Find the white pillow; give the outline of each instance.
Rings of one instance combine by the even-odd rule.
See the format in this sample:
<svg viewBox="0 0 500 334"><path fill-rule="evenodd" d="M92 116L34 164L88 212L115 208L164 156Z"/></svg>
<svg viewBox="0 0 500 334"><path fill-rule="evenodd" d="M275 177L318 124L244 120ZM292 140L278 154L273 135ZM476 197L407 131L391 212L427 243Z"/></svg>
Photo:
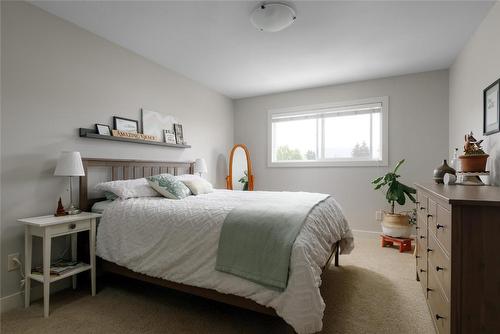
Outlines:
<svg viewBox="0 0 500 334"><path fill-rule="evenodd" d="M157 197L161 195L150 186L148 182L144 177L139 179L125 180L112 181L108 182L100 183L96 185L95 190L105 192L103 191L111 192L115 194L119 197L123 199L131 198L136 197Z"/></svg>
<svg viewBox="0 0 500 334"><path fill-rule="evenodd" d="M204 179L199 176L190 174L185 174L183 175L177 176L177 180L178 179L184 183L191 191L194 195L206 194L209 193L213 192L213 187L211 183Z"/></svg>

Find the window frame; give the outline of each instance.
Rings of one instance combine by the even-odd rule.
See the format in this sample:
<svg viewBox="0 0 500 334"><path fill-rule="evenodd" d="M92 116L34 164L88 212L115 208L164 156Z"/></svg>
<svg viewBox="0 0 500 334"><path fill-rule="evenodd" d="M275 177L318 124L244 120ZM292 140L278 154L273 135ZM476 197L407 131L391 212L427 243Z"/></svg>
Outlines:
<svg viewBox="0 0 500 334"><path fill-rule="evenodd" d="M267 163L268 167L373 167L388 166L388 132L389 126L388 122L389 114L389 97L387 96L369 98L345 101L327 103L275 109L269 109L267 121L268 130L267 145ZM373 103L381 103L381 114L382 132L381 141L382 155L381 160L356 160L350 159L343 161L340 159L333 159L314 161L286 161L272 162L273 128L272 116L276 114L309 112L313 113L317 110L331 108L347 107L362 104L371 104ZM324 140L324 135L321 136Z"/></svg>

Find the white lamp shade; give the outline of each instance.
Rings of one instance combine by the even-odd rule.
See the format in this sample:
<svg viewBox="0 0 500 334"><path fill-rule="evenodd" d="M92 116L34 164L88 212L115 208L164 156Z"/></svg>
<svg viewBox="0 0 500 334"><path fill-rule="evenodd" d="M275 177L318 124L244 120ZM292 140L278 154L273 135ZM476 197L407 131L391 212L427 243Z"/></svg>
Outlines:
<svg viewBox="0 0 500 334"><path fill-rule="evenodd" d="M80 152L75 152L65 151L61 152L54 174L56 176L83 176L85 175L81 157Z"/></svg>
<svg viewBox="0 0 500 334"><path fill-rule="evenodd" d="M201 158L197 159L196 158L194 165L194 172L197 173L207 173L208 171L205 159Z"/></svg>

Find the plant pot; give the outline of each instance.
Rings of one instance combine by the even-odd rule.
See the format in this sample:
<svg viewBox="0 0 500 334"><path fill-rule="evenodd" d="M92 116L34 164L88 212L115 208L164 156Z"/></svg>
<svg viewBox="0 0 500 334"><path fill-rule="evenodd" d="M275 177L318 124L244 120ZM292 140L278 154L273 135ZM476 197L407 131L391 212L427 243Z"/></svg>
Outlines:
<svg viewBox="0 0 500 334"><path fill-rule="evenodd" d="M409 216L406 214L395 214L385 213L381 224L383 233L388 236L402 238L408 238L411 234L412 227L409 223Z"/></svg>
<svg viewBox="0 0 500 334"><path fill-rule="evenodd" d="M461 162L461 166L462 172L484 172L486 168L486 163L489 156L488 154L483 154L479 155L463 155L459 156L459 158Z"/></svg>

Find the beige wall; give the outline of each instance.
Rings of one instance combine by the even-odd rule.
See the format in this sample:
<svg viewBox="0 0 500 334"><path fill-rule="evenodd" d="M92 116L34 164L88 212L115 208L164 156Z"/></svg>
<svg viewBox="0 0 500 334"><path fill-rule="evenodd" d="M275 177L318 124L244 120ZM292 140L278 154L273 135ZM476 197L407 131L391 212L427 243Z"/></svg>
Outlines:
<svg viewBox="0 0 500 334"><path fill-rule="evenodd" d="M343 208L352 228L360 230L379 231L381 227L375 221L375 210L387 207L382 194L372 190L371 180L387 171L387 167L366 167L274 168L267 167L267 111L271 109L361 99L370 97L389 96L389 159L391 167L398 159L407 158L407 163L401 171L406 182L410 184L416 181L431 181L433 169L442 163L448 154L448 71L444 70L319 88L309 89L245 99L235 100L235 127L234 132L235 142L246 144L250 150L255 176L256 190L297 190L329 193L333 195Z"/></svg>
<svg viewBox="0 0 500 334"><path fill-rule="evenodd" d="M500 45L499 41L500 31L500 3L496 3L476 31L459 55L450 70L450 117L449 121L450 135L450 152L455 146L462 150L464 134L473 131L477 139L482 138L483 126L483 90L493 82L500 78ZM490 154L488 168L492 174L492 180L496 185L500 185L500 132L484 138L486 151Z"/></svg>
<svg viewBox="0 0 500 334"><path fill-rule="evenodd" d="M208 179L220 186L224 185L225 169L220 157L227 154L233 143L233 104L231 100L196 83L24 2L2 2L2 54L1 183L1 205L2 297L19 291L19 273L5 271L7 254L18 252L23 254L23 228L16 222L17 218L52 213L59 196L67 197L65 179L52 176L58 155L61 150L76 150L86 157L105 157L185 161L204 156L209 166ZM187 150L85 139L77 137L77 127L91 127L96 123L110 123L114 114L138 120L142 107L177 116L184 126L185 137L193 147Z"/></svg>

